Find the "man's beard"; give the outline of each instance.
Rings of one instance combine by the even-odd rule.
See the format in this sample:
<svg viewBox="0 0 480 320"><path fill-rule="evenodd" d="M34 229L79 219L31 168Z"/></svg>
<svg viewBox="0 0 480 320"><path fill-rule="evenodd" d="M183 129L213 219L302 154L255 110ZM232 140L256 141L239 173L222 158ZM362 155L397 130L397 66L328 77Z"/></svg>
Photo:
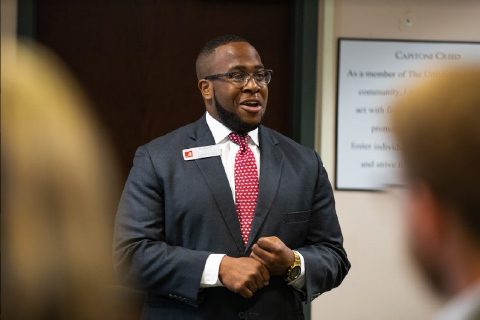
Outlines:
<svg viewBox="0 0 480 320"><path fill-rule="evenodd" d="M262 123L264 115L263 114L261 120L257 123L248 123L241 120L240 116L234 113L227 110L219 103L215 93L214 94L214 99L216 111L221 123L223 124L234 132L239 133L246 133L255 129Z"/></svg>

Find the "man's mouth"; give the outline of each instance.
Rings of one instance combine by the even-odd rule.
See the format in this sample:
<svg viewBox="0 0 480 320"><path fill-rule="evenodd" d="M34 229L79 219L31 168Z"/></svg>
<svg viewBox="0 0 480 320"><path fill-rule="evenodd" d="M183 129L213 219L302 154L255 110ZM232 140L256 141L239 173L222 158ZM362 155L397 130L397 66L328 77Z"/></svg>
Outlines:
<svg viewBox="0 0 480 320"><path fill-rule="evenodd" d="M261 103L257 100L247 100L240 102L240 106L245 110L251 112L256 112L260 110L261 108Z"/></svg>

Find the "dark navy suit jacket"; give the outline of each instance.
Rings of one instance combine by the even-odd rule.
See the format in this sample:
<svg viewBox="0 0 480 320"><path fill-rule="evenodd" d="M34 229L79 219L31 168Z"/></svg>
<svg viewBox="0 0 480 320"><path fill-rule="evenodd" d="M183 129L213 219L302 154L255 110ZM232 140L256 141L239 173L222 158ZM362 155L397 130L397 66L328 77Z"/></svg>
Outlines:
<svg viewBox="0 0 480 320"><path fill-rule="evenodd" d="M311 301L322 293L339 285L348 272L350 265L343 247L343 239L336 213L332 189L325 170L317 153L264 126L259 127L260 152L261 160L259 195L248 243L245 249L242 239L233 197L220 156L187 161L183 159L182 150L216 144L204 116L198 121L152 141L137 150L132 168L124 189L116 219L114 241L114 258L117 275L121 283L147 291L142 319L263 319L303 319L302 301ZM304 257L306 272L305 293L295 290L280 277L272 277L269 285L256 292L252 298L246 299L222 287L201 289L200 282L207 257L213 253L222 253L232 257L244 257L250 254L252 245L261 237L277 236L290 248L299 251Z"/></svg>

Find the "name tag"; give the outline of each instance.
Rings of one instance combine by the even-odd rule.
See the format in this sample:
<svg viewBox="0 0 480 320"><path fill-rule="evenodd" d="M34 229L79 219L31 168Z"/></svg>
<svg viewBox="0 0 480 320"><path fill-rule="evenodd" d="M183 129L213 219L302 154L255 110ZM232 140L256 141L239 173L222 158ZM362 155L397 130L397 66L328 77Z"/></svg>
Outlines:
<svg viewBox="0 0 480 320"><path fill-rule="evenodd" d="M210 145L212 146L207 146L188 149L185 149L182 151L184 160L193 160L211 157L218 156L220 156L221 152L221 149L219 145Z"/></svg>

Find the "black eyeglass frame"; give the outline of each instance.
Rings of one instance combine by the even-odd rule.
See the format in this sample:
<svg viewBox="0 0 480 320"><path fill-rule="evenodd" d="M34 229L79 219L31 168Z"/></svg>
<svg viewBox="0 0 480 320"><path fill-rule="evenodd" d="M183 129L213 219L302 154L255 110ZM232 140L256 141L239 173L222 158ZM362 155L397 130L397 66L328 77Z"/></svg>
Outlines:
<svg viewBox="0 0 480 320"><path fill-rule="evenodd" d="M228 78L232 79L234 74L241 74L248 75L247 79L241 87L243 88L246 84L247 85L251 78L253 78L256 84L260 86L265 86L260 84L259 84L255 78L254 75L261 72L265 73L265 79L269 78L268 79L268 83L266 80L264 85L268 85L270 83L272 75L273 75L273 70L271 69L265 69L252 73L244 72L236 71L238 72L233 72L218 74L206 76L205 75L204 79L209 80L214 80L221 77L230 77ZM266 75L269 74L269 76Z"/></svg>

